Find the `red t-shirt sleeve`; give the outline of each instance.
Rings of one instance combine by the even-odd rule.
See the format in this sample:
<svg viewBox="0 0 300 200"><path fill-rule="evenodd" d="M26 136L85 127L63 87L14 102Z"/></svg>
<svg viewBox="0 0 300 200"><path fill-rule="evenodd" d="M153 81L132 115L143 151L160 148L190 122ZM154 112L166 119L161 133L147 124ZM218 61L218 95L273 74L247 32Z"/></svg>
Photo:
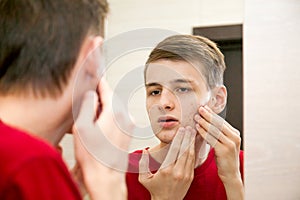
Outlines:
<svg viewBox="0 0 300 200"><path fill-rule="evenodd" d="M54 157L34 157L36 158L27 161L20 166L17 171L13 174L11 178L7 184L2 198L7 200L12 199L33 200L37 199L38 200L66 200L81 199L80 194L67 169L62 162Z"/></svg>
<svg viewBox="0 0 300 200"><path fill-rule="evenodd" d="M240 151L240 168L241 176L244 183L244 152L242 151Z"/></svg>

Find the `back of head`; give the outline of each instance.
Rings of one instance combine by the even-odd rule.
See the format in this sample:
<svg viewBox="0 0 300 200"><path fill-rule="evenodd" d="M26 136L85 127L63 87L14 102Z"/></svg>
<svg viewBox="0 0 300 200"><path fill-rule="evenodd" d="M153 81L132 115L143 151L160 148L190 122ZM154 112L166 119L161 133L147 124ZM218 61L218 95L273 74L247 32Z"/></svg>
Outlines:
<svg viewBox="0 0 300 200"><path fill-rule="evenodd" d="M99 34L103 33L103 22L108 9L108 5L106 0L24 0L0 0L0 7L0 95L24 95L31 93L39 97L50 96L55 98L61 95L64 87L68 83L68 79L76 62L82 43L88 34Z"/></svg>
<svg viewBox="0 0 300 200"><path fill-rule="evenodd" d="M156 61L161 59L165 59L175 61L185 61L190 63L194 66L198 68L205 78L207 83L208 87L212 89L216 86L223 84L223 76L225 68L226 68L223 55L215 43L205 37L189 35L175 35L167 38L161 42L152 50L146 63L146 69L148 64Z"/></svg>

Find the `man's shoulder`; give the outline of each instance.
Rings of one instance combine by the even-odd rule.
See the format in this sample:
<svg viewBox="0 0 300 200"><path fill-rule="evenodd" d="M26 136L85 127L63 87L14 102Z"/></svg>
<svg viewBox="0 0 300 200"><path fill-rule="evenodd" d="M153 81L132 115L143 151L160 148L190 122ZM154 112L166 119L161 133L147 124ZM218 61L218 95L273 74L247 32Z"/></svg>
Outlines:
<svg viewBox="0 0 300 200"><path fill-rule="evenodd" d="M18 129L4 124L0 122L0 157L4 156L2 152L5 152L11 155L15 154L15 156L20 156L29 154L38 155L45 155L45 153L51 155L56 155L57 151L51 145L39 138L27 133L27 132Z"/></svg>
<svg viewBox="0 0 300 200"><path fill-rule="evenodd" d="M51 177L57 181L66 182L70 185L73 184L67 168L62 159L61 155L50 144L23 131L7 125L0 121L0 158L1 162L0 169L0 188L4 189L10 188L10 185L14 184L18 184L23 187L29 183L32 185L37 184L42 187L38 182L43 179L47 178L48 182L50 181ZM60 179L65 179L65 181L61 181ZM30 178L31 182L27 182Z"/></svg>
<svg viewBox="0 0 300 200"><path fill-rule="evenodd" d="M6 173L8 174L23 165L32 161L43 160L56 160L59 162L61 162L59 153L51 146L44 141L28 134L25 132L4 124L0 122L0 158L2 164L0 168L0 173Z"/></svg>

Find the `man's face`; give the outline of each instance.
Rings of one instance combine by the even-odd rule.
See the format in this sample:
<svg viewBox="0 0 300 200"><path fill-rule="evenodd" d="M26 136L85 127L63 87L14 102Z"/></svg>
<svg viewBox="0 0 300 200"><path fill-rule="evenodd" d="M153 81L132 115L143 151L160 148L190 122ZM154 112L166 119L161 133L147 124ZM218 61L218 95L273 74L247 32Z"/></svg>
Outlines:
<svg viewBox="0 0 300 200"><path fill-rule="evenodd" d="M180 127L192 126L194 128L195 124L193 118L199 107L207 104L210 98L210 92L207 88L206 83L198 67L184 61L159 60L149 64L146 73L146 81L145 79L147 97L146 100L146 105L152 128L157 137L164 143L170 143L175 135L176 131Z"/></svg>

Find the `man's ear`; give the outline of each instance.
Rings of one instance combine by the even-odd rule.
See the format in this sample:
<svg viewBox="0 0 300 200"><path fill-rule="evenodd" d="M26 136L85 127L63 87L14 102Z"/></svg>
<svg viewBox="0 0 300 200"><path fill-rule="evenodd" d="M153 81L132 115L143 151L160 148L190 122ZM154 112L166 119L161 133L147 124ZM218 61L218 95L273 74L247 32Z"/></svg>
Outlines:
<svg viewBox="0 0 300 200"><path fill-rule="evenodd" d="M227 90L225 86L223 85L221 86L219 86L215 87L212 91L212 95L209 104L209 106L214 112L218 114L222 112L224 109L226 105L227 101Z"/></svg>
<svg viewBox="0 0 300 200"><path fill-rule="evenodd" d="M76 64L79 65L81 71L82 70L86 74L89 76L97 76L97 71L101 64L101 55L102 57L101 47L103 43L103 38L100 36L88 36L84 41L79 53L78 59Z"/></svg>

